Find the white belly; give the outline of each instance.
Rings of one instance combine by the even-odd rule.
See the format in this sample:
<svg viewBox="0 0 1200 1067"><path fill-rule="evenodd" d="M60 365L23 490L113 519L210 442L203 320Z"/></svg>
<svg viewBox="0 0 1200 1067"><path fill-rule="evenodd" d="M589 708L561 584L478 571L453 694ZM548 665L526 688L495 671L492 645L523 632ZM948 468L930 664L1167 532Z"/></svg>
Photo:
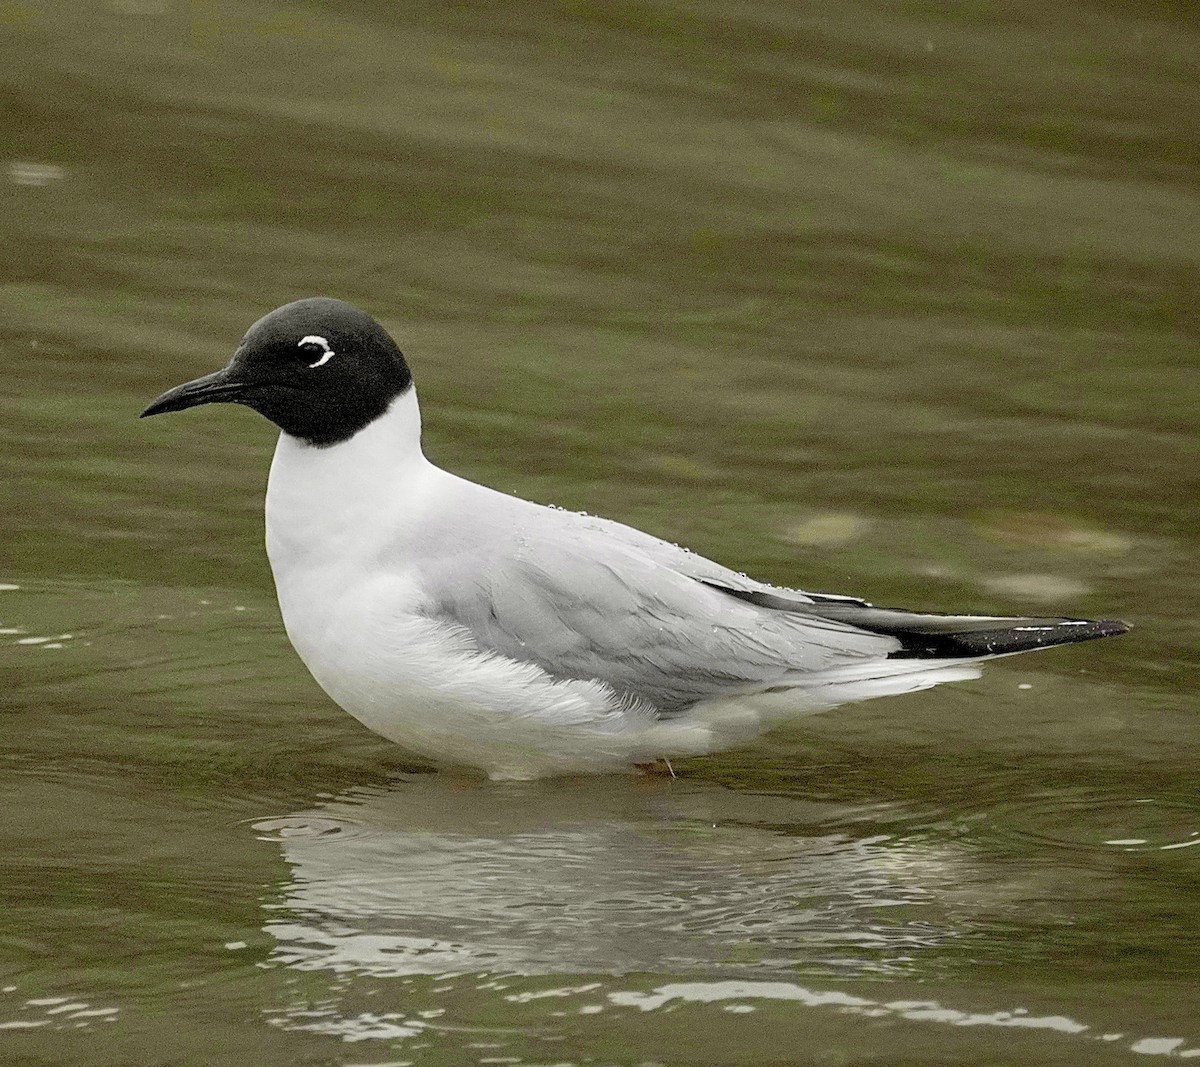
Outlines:
<svg viewBox="0 0 1200 1067"><path fill-rule="evenodd" d="M355 586L314 580L311 574L301 587L278 581L280 602L289 637L316 680L334 701L370 729L410 751L438 761L480 768L494 778L531 778L554 774L618 771L661 756L708 751L708 730L664 728L646 708L624 706L603 683L588 681L556 681L538 667L476 650L466 635L421 613L426 601L413 579L388 575Z"/></svg>

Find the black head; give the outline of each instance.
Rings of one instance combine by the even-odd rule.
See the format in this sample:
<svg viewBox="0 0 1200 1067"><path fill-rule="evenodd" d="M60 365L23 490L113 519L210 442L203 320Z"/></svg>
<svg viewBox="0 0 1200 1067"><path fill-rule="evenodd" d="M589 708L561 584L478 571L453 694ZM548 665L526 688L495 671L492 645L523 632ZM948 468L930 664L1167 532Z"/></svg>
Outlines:
<svg viewBox="0 0 1200 1067"><path fill-rule="evenodd" d="M403 356L390 335L369 315L340 300L320 297L300 300L278 308L254 323L242 340L228 365L220 371L167 391L142 412L143 417L215 402L243 403L264 415L289 435L321 448L349 439L385 412L393 400L411 387L412 377Z"/></svg>

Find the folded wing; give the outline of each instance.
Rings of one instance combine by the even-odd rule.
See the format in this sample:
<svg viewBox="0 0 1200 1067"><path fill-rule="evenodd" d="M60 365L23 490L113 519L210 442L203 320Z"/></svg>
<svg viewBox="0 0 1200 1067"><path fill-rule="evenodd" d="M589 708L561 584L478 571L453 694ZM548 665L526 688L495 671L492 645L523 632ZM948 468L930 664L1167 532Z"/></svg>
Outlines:
<svg viewBox="0 0 1200 1067"><path fill-rule="evenodd" d="M553 677L602 681L620 695L653 705L662 716L676 716L699 702L730 695L787 689L848 672L866 678L874 675L870 664L884 664L887 676L904 668L888 661L978 659L1121 633L1128 627L1121 622L1014 617L954 616L884 609L854 598L777 589L651 536L612 521L540 509L537 523L472 552L471 559L447 556L434 584L440 594L434 612L469 633L479 648L540 667Z"/></svg>
<svg viewBox="0 0 1200 1067"><path fill-rule="evenodd" d="M707 698L788 685L796 676L884 658L901 648L900 640L837 619L772 609L734 596L654 559L639 547L602 538L578 537L568 540L551 539L526 549L519 545L488 553L491 561L447 562L436 584L441 593L435 611L470 634L479 647L521 662L534 663L556 678L596 679L618 692L652 704L661 715L672 716Z"/></svg>

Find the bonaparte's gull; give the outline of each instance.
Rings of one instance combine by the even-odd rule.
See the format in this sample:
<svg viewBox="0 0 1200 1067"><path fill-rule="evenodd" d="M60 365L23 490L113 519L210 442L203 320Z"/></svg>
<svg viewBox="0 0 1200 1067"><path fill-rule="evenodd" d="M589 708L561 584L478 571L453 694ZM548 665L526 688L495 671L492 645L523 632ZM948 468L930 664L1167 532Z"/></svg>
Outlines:
<svg viewBox="0 0 1200 1067"><path fill-rule="evenodd" d="M440 470L423 455L417 399L408 365L390 335L371 316L339 300L313 297L280 307L253 324L225 369L165 392L142 413L146 416L218 401L251 406L282 429L271 468L266 500L267 547L287 634L314 677L333 700L371 729L418 754L507 778L610 771L728 748L783 720L846 703L978 676L980 662L996 656L1122 633L1128 625L1115 621L942 615L877 608L861 599L772 587L626 525L509 496Z"/></svg>

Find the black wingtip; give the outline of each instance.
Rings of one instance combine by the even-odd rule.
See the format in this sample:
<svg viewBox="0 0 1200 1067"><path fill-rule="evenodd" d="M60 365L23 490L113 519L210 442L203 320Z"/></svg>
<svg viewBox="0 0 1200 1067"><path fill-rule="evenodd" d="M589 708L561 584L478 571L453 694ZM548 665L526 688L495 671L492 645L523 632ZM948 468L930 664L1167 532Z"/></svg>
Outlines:
<svg viewBox="0 0 1200 1067"><path fill-rule="evenodd" d="M1094 624L1099 630L1097 637L1117 636L1127 632L1133 628L1132 624L1123 620L1098 620Z"/></svg>
<svg viewBox="0 0 1200 1067"><path fill-rule="evenodd" d="M889 632L901 640L902 648L891 658L946 658L1000 656L1121 635L1131 629L1130 623L1119 620L1046 619L1026 619L1013 626L1013 620L995 620L1008 623L994 628L966 629L949 632L932 633L924 632L918 626L912 629L890 628Z"/></svg>

